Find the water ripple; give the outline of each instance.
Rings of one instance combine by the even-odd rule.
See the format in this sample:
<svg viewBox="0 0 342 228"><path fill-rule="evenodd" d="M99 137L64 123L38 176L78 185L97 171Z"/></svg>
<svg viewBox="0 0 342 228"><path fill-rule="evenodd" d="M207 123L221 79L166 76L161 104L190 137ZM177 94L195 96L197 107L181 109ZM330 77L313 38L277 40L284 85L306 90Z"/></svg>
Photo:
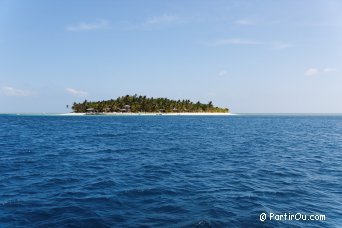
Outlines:
<svg viewBox="0 0 342 228"><path fill-rule="evenodd" d="M0 115L0 226L9 227L214 227L298 227L306 226L321 227L339 227L342 223L342 152L342 116L255 116L209 117L174 116L104 117L20 116ZM259 222L259 216L261 212L326 214L327 221L273 221Z"/></svg>

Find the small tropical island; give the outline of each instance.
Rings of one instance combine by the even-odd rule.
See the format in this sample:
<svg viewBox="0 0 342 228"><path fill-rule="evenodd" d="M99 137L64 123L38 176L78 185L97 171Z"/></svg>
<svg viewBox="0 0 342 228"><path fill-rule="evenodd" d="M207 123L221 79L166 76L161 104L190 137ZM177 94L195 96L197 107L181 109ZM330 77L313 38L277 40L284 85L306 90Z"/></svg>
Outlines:
<svg viewBox="0 0 342 228"><path fill-rule="evenodd" d="M211 101L206 104L199 102L199 101L195 103L189 100L173 100L166 98L157 98L142 96L134 95L128 95L119 97L115 99L99 101L85 101L81 103L73 102L72 109L74 114L87 114L91 115L102 114L172 114L229 114L229 109L214 106Z"/></svg>

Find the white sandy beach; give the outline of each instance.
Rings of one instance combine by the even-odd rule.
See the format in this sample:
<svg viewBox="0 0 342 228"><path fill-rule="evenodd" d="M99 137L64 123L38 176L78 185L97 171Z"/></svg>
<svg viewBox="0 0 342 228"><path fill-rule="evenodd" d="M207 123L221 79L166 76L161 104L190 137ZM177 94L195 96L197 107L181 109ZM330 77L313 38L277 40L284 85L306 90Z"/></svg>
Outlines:
<svg viewBox="0 0 342 228"><path fill-rule="evenodd" d="M159 115L166 116L226 116L235 115L237 114L229 113L101 113L99 114L94 114L97 115L116 116L161 116ZM87 115L92 116L92 114L80 113L66 113L60 115L69 116L82 116Z"/></svg>

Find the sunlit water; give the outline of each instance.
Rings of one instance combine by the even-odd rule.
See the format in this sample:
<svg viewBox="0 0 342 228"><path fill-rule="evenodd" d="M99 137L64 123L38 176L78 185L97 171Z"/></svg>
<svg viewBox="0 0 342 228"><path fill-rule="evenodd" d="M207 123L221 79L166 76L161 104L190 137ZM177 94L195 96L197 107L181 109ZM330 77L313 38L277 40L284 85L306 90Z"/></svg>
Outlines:
<svg viewBox="0 0 342 228"><path fill-rule="evenodd" d="M195 116L86 116L78 117L66 116L26 116L0 115L0 226L9 227L58 227L65 226L88 227L235 227L251 227L264 226L268 227L298 226L337 227L342 225L342 116L230 116L216 117ZM326 214L326 221L260 221L259 216L262 212L280 214L289 213Z"/></svg>

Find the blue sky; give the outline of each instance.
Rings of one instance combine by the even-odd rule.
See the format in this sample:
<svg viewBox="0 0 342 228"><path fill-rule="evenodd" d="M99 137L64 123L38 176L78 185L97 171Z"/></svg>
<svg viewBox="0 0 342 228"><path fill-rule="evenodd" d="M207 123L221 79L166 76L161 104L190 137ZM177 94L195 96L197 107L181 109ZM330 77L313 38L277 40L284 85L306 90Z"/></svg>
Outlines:
<svg viewBox="0 0 342 228"><path fill-rule="evenodd" d="M156 97L164 97L206 102L210 101L219 106L229 107L232 112L239 113L245 112L260 113L272 112L279 113L342 113L342 1L326 0L276 1L272 0L258 1L231 0L219 1L105 1L68 1L36 0L30 1L0 0L0 113L35 112L61 113L68 111L65 106L76 101L109 99L128 94L139 94Z"/></svg>

